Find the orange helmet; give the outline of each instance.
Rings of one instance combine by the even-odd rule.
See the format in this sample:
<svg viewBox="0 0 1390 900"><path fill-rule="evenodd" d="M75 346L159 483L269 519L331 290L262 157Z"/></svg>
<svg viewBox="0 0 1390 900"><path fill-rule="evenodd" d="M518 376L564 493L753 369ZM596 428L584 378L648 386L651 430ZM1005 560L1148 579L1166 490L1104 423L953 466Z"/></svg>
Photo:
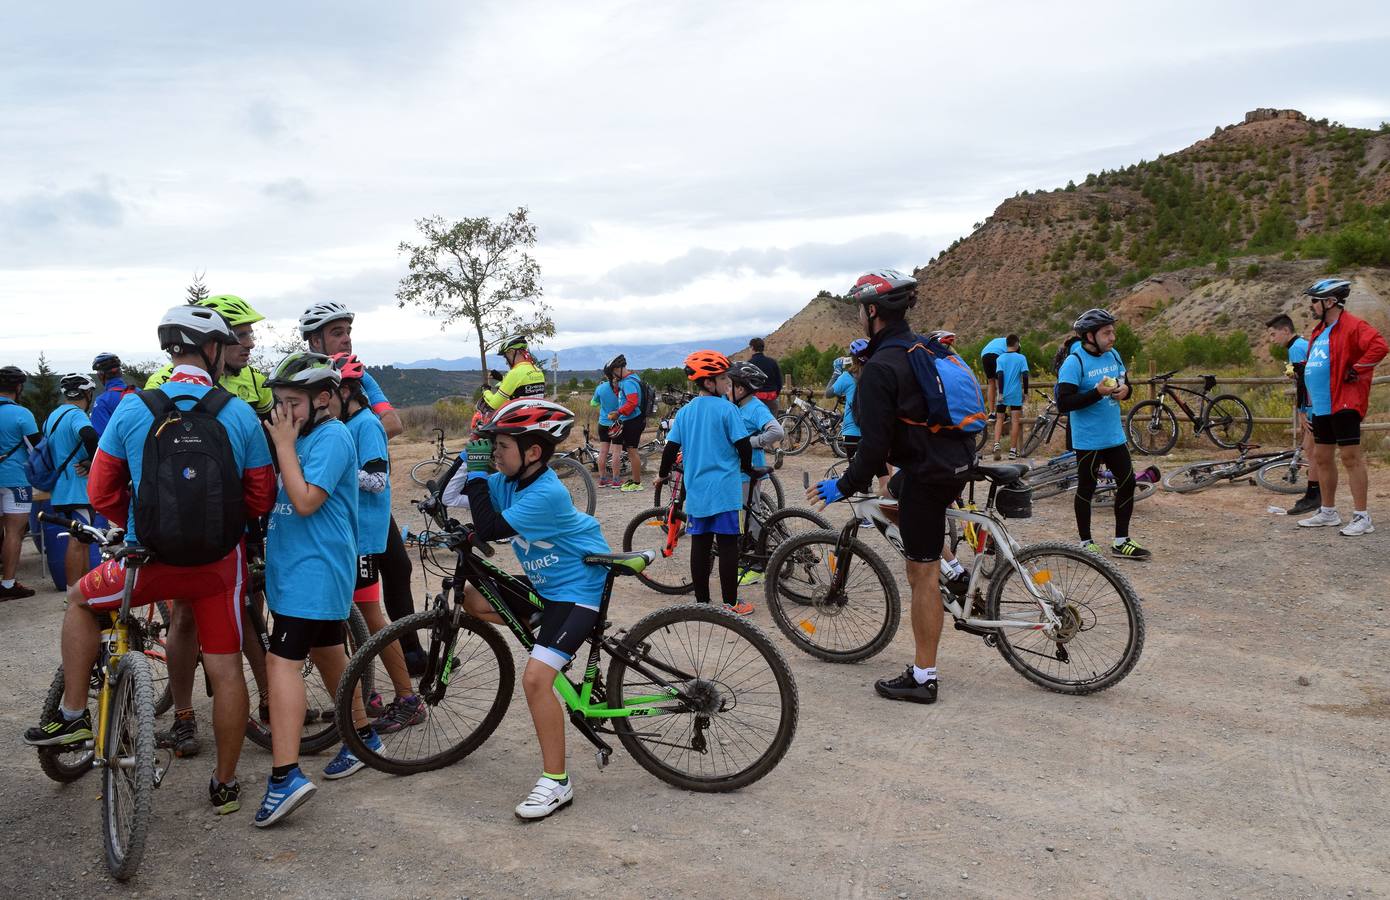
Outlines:
<svg viewBox="0 0 1390 900"><path fill-rule="evenodd" d="M701 379L715 377L729 371L730 363L727 357L715 351L705 350L699 350L689 355L685 361L684 371L690 381L697 381Z"/></svg>

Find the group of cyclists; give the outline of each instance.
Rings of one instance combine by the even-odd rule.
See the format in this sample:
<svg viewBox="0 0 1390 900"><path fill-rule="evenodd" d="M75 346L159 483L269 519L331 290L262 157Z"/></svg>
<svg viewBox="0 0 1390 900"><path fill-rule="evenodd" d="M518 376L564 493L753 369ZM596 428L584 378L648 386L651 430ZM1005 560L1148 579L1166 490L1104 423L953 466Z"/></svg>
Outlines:
<svg viewBox="0 0 1390 900"><path fill-rule="evenodd" d="M73 372L59 383L64 400L40 429L18 400L26 376L13 366L0 369L0 451L0 512L4 518L4 599L33 594L13 578L31 492L13 463L42 441L62 464L52 503L67 516L123 523L126 542L150 544L158 555L132 584L134 605L174 600L167 652L176 717L165 741L183 756L199 752L191 695L198 653L212 686L216 758L208 795L218 815L240 808L237 767L246 720L251 714L272 726L272 768L254 823L271 826L301 806L318 789L301 768L298 740L305 711L304 662L311 659L332 691L347 662L343 626L355 603L372 631L413 611L409 558L391 512L389 439L402 432L401 419L352 349L353 312L337 302L315 303L298 320L308 350L290 353L266 377L249 366L258 313L240 297L221 295L168 310L155 332L171 362L138 391L124 382L119 358L105 352L92 361L95 376ZM610 549L597 520L577 510L549 463L576 423L573 411L543 398L544 380L521 334L508 334L495 346L510 368L482 395L469 440L439 492L445 504L467 508L480 539L509 541L532 589L530 601L508 613L535 626L536 638L522 681L540 747L541 775L514 812L522 819L544 818L573 801L566 764L564 712L552 686L594 627L606 573L583 559ZM909 585L914 656L902 673L876 681L876 693L890 699L932 704L939 695L937 654L944 618L938 577L963 571L944 545L946 513L981 464L967 429L941 426L912 354L923 340L950 356L954 335L916 336L906 318L917 302L917 281L892 269L862 275L847 294L863 330L827 391L846 400L844 436L851 458L842 475L812 484L806 498L817 509L873 487L895 494ZM780 373L755 339L753 361L739 362L713 351L695 351L684 363L697 396L675 413L654 480L660 486L681 465L696 598L706 604L716 555L721 601L733 614L751 615L754 606L739 597L738 544L751 479L761 476L764 452L786 437L775 416ZM1093 308L1079 316L1057 362L1057 403L1069 418L1080 476L1074 509L1081 547L1101 554L1091 528L1091 497L1102 465L1117 481L1112 556L1131 561L1151 558L1130 534L1135 483L1119 407L1132 391L1110 312ZM1349 467L1374 365L1385 355L1385 341L1343 308L1350 284L1325 279L1306 291L1319 320L1304 360L1291 355L1310 408L1322 524L1336 524L1334 445ZM72 540L62 644L64 694L55 716L26 731L25 742L51 748L92 739L88 677L99 651L100 616L121 603L128 572L119 558L90 569ZM641 383L621 355L609 363L591 401L599 409L605 486L641 491ZM413 727L429 714L410 684L421 663L421 647L404 644L385 658L392 697L354 697L352 725L368 747L379 747L380 733ZM263 561L266 602L273 614L266 688L253 715L241 661L251 563ZM1005 417L1018 412L1028 373L1015 335L986 346L983 361L997 415L996 448ZM1356 511L1346 534L1369 533L1364 465L1350 476ZM326 779L346 778L364 765L345 745L322 771ZM499 622L499 613L471 585L463 593L468 613ZM629 451L630 476L620 482L621 451ZM200 444L197 466L179 440Z"/></svg>

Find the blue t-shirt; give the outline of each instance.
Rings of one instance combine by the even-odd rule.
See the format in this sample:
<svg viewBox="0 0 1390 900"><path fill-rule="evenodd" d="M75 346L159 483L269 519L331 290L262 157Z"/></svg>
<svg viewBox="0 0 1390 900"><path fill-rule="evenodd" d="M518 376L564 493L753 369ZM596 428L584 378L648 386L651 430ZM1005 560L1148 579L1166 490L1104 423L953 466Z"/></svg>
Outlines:
<svg viewBox="0 0 1390 900"><path fill-rule="evenodd" d="M1072 446L1078 450L1097 450L1123 445L1126 441L1119 402L1112 396L1103 396L1094 404L1069 412ZM1112 377L1122 383L1126 371L1120 356L1113 348L1098 356L1093 356L1078 343L1073 348L1059 370L1058 383L1075 384L1082 393L1095 389L1103 378Z"/></svg>
<svg viewBox="0 0 1390 900"><path fill-rule="evenodd" d="M598 423L605 426L611 425L613 420L609 420L609 414L617 411L620 406L620 402L610 382L604 381L596 387L594 396L599 405Z"/></svg>
<svg viewBox="0 0 1390 900"><path fill-rule="evenodd" d="M367 397L369 405L375 412L380 404L390 405L388 399L373 377L364 370L361 380L362 389Z"/></svg>
<svg viewBox="0 0 1390 900"><path fill-rule="evenodd" d="M1009 406L1023 406L1023 374L1030 372L1026 357L1019 352L1011 351L1000 355L996 363L996 372L1002 377L1003 385L1000 395L1000 401Z"/></svg>
<svg viewBox="0 0 1390 900"><path fill-rule="evenodd" d="M98 443L98 450L102 453L125 461L137 491L142 477L142 456L147 435L153 423L153 417L148 408L134 393L125 396L118 405ZM218 415L218 420L227 432L235 459L241 472L272 464L265 432L252 408L243 400L232 398ZM167 381L156 388L174 398L187 397L192 399L176 399L176 405L182 409L189 409L211 389L210 385L187 382ZM128 542L136 542L132 496L132 506L126 528Z"/></svg>
<svg viewBox="0 0 1390 900"><path fill-rule="evenodd" d="M685 510L689 516L709 516L742 508L742 482L738 454L733 444L749 435L739 411L732 402L722 397L702 395L690 401L676 413L667 439L681 445L686 493Z"/></svg>
<svg viewBox="0 0 1390 900"><path fill-rule="evenodd" d="M998 337L989 341L981 350L981 358L989 354L1002 355L1007 351L1007 341L1006 337Z"/></svg>
<svg viewBox="0 0 1390 900"><path fill-rule="evenodd" d="M53 464L58 467L68 460L60 472L51 496L51 504L55 507L88 505L87 476L78 473L77 464L90 459L80 439L81 430L92 425L87 414L77 406L64 403L53 410L46 421L43 429L48 441Z"/></svg>
<svg viewBox="0 0 1390 900"><path fill-rule="evenodd" d="M750 436L762 432L767 425L775 420L766 404L754 397L750 397L741 405L737 407L741 419L747 431ZM764 449L759 448L752 448L752 466L757 467L762 467L766 465ZM741 482L746 482L750 479L741 473Z"/></svg>
<svg viewBox="0 0 1390 900"><path fill-rule="evenodd" d="M626 402L629 394L637 395L638 401L632 411L619 417L619 421L629 421L641 416L641 390L639 377L633 372L618 382L616 402L620 406Z"/></svg>
<svg viewBox="0 0 1390 900"><path fill-rule="evenodd" d="M488 476L489 495L493 506L516 532L512 539L513 550L527 577L540 595L550 601L574 603L595 610L600 607L607 573L603 567L584 564L585 555L610 553L598 520L575 509L571 496L552 469L547 469L520 491L516 482L499 472Z"/></svg>
<svg viewBox="0 0 1390 900"><path fill-rule="evenodd" d="M24 488L29 486L25 473L25 463L28 459L28 448L22 443L24 438L39 431L32 412L27 408L7 398L0 398L0 455L5 457L0 463L0 487L11 488Z"/></svg>
<svg viewBox="0 0 1390 900"><path fill-rule="evenodd" d="M123 379L114 377L106 382L103 390L94 401L90 416L91 423L99 436L103 433L115 409L128 389Z"/></svg>
<svg viewBox="0 0 1390 900"><path fill-rule="evenodd" d="M861 437L861 431L854 418L852 410L857 389L857 380L847 371L841 373L830 387L830 392L844 399L844 409L841 426L842 435L852 437Z"/></svg>
<svg viewBox="0 0 1390 900"><path fill-rule="evenodd" d="M1313 415L1318 416L1332 415L1330 344L1330 334L1336 326L1335 323L1322 331L1310 345L1304 371L1305 382Z"/></svg>
<svg viewBox="0 0 1390 900"><path fill-rule="evenodd" d="M390 527L391 507L390 466L387 434L379 419L369 409L360 409L346 423L355 444L358 470L365 469L370 462L379 461L385 464L386 488L378 494L359 490L357 520L358 556L384 553Z"/></svg>
<svg viewBox="0 0 1390 900"><path fill-rule="evenodd" d="M266 564L266 596L273 613L317 620L345 620L349 617L357 574L357 514L358 510L357 451L346 424L331 418L296 440L294 449L307 483L328 492L324 503L310 516L297 515L281 482L267 529Z"/></svg>

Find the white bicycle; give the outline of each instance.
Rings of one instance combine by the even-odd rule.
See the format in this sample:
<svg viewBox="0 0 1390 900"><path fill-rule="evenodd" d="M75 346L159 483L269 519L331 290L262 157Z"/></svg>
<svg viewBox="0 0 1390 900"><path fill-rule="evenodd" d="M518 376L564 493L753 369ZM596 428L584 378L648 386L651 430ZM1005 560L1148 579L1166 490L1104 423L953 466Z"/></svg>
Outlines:
<svg viewBox="0 0 1390 900"><path fill-rule="evenodd" d="M1025 678L1049 690L1072 694L1094 693L1118 683L1135 667L1142 653L1145 631L1140 599L1127 579L1104 559L1069 543L1045 542L1022 546L1009 534L997 505L1002 494L1006 510L1020 517L1028 514L1026 491L1017 486L1025 467L976 465L966 498L947 511L948 535L962 563L970 565L968 579L950 583L942 576L942 600L957 629L979 636ZM777 626L794 645L812 655L831 662L856 662L876 655L894 639L902 614L898 585L886 562L857 535L865 518L902 554L897 501L861 493L848 499L854 514L840 531L822 530L794 536L780 546L767 565L765 597ZM980 480L990 484L984 509L974 508L974 487Z"/></svg>

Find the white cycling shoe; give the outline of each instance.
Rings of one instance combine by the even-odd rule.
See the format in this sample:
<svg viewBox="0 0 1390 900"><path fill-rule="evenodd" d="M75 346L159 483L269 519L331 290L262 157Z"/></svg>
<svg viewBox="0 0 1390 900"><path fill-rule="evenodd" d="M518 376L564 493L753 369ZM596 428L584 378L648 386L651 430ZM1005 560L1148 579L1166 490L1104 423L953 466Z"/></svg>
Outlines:
<svg viewBox="0 0 1390 900"><path fill-rule="evenodd" d="M1342 536L1359 536L1371 533L1375 530L1369 515L1355 514L1348 525L1339 532Z"/></svg>
<svg viewBox="0 0 1390 900"><path fill-rule="evenodd" d="M543 775L524 801L515 808L516 816L524 820L533 820L546 817L569 805L573 800L572 781L567 778L563 784Z"/></svg>

